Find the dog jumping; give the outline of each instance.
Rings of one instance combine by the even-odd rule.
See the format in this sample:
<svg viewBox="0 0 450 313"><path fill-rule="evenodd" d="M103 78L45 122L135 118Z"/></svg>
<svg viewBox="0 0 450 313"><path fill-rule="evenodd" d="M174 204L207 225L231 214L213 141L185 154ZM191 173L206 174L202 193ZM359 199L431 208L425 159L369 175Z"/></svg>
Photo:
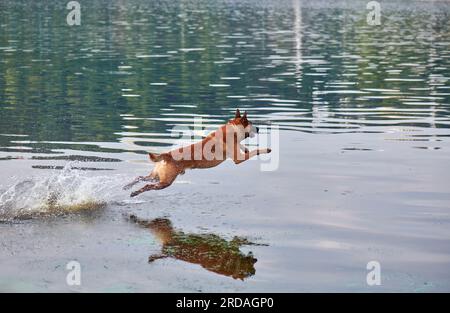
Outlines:
<svg viewBox="0 0 450 313"><path fill-rule="evenodd" d="M140 176L130 183L123 187L125 190L129 189L139 182L151 182L140 189L131 193L130 197L134 197L144 192L151 190L158 190L166 188L172 184L178 175L184 174L187 169L212 168L222 163L227 159L232 159L235 164L239 164L257 155L271 152L270 148L257 149L250 151L241 143L244 139L255 136L259 129L252 124L247 118L247 111L241 116L239 109L236 109L235 117L204 138L202 141L161 154L149 153L149 159L156 164L151 173L147 176Z"/></svg>

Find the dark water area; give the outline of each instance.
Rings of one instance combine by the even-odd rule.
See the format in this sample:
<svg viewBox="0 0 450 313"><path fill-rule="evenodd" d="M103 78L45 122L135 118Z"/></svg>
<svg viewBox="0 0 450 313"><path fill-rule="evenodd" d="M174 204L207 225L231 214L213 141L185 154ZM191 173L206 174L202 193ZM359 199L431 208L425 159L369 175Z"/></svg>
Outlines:
<svg viewBox="0 0 450 313"><path fill-rule="evenodd" d="M0 180L0 245L0 290L164 291L450 291L450 165L450 1L381 1L381 25L368 25L366 1L255 1L251 0L205 1L81 1L81 26L68 26L66 1L0 1ZM209 171L190 171L167 190L145 194L134 201L120 188L135 176L147 174L151 167L145 153L164 151L186 139L178 140L187 127L195 141L231 118L236 108L247 111L250 119L273 137L249 141L249 145L271 145L275 167L265 172L255 160L237 167L229 162ZM170 257L147 264L148 256L161 250L161 244L152 233L126 221L131 213L149 221L164 218L178 233L213 239L227 247L235 236L248 238L259 245L232 246L234 255L245 258L251 250L256 261L243 280L216 273L189 261ZM74 258L86 265L86 282L80 288L65 285L65 264ZM371 287L366 284L366 263L372 260L380 261L385 277L381 286ZM63 215L47 209L50 192L62 193L58 209ZM95 214L84 215L92 203ZM187 251L207 253L195 247Z"/></svg>

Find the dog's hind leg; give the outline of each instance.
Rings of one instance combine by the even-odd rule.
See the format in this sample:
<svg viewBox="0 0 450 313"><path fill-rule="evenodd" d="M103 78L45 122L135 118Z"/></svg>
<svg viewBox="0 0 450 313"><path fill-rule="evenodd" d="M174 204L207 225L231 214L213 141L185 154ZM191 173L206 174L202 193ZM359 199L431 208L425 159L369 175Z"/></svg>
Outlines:
<svg viewBox="0 0 450 313"><path fill-rule="evenodd" d="M139 176L130 183L124 186L123 189L123 190L127 190L134 186L136 184L143 181L150 182L156 182L159 180L153 176L153 174L148 175L150 176Z"/></svg>
<svg viewBox="0 0 450 313"><path fill-rule="evenodd" d="M127 190L134 186L136 184L142 181L145 177L146 176L139 176L136 178L131 182L123 187L123 190Z"/></svg>
<svg viewBox="0 0 450 313"><path fill-rule="evenodd" d="M183 169L178 166L176 162L167 162L161 165L161 169L160 167L157 171L157 175L159 179L159 182L145 185L144 187L136 191L131 193L130 197L134 197L144 192L151 190L160 190L166 188L171 185L176 178L183 170Z"/></svg>
<svg viewBox="0 0 450 313"><path fill-rule="evenodd" d="M161 180L157 183L148 184L143 187L140 189L131 193L130 197L134 197L144 192L151 190L160 190L169 187L173 182L175 180L179 173L179 171L168 171L158 178Z"/></svg>
<svg viewBox="0 0 450 313"><path fill-rule="evenodd" d="M134 197L144 192L151 190L160 190L166 188L172 184L172 182L168 183L164 183L161 182L153 184L148 184L143 187L140 189L131 193L130 197Z"/></svg>

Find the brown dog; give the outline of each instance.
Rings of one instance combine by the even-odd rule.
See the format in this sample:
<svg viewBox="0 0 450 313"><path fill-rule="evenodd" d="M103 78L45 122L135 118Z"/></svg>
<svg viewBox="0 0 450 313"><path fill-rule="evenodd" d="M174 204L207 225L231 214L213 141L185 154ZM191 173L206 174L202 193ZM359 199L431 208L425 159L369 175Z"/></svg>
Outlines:
<svg viewBox="0 0 450 313"><path fill-rule="evenodd" d="M136 196L146 191L163 189L171 185L178 175L184 174L186 169L205 168L212 168L222 163L228 158L232 159L237 165L257 155L264 153L270 153L271 149L267 148L250 151L244 146L240 142L246 138L253 137L258 132L258 128L248 121L246 112L241 116L240 111L236 110L235 117L226 124L210 134L201 141L190 145L161 154L149 153L150 160L156 163L152 172L147 176L139 176L132 182L124 187L124 189L129 189L137 183L143 181L151 181L152 183L146 185L142 188L131 193L131 197Z"/></svg>

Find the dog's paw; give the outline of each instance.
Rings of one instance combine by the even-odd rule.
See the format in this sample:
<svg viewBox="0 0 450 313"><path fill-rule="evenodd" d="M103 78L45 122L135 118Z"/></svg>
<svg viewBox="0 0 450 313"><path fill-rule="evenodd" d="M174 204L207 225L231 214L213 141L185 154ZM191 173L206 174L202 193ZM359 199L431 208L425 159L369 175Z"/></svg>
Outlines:
<svg viewBox="0 0 450 313"><path fill-rule="evenodd" d="M140 192L139 191L135 191L131 193L130 196L130 197L134 197L140 194Z"/></svg>

